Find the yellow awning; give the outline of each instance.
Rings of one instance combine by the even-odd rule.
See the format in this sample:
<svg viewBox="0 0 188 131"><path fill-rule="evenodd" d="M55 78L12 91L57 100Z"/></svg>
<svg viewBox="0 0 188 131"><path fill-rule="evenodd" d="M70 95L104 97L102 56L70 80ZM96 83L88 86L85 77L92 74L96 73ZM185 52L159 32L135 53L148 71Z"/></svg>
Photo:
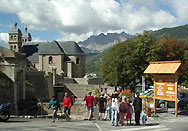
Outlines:
<svg viewBox="0 0 188 131"><path fill-rule="evenodd" d="M150 62L150 64L144 72L144 73L157 74L174 74L178 71L182 72L186 70L181 64L181 61L162 61L158 62Z"/></svg>

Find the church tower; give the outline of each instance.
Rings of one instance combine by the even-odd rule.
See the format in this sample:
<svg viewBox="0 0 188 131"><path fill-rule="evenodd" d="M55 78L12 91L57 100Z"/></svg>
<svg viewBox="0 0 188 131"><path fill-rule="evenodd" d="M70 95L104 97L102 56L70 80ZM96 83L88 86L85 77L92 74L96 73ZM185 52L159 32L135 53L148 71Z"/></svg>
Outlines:
<svg viewBox="0 0 188 131"><path fill-rule="evenodd" d="M23 46L25 42L33 40L32 39L31 35L32 34L28 33L28 29L29 28L25 27L25 31L22 35L22 46Z"/></svg>
<svg viewBox="0 0 188 131"><path fill-rule="evenodd" d="M10 28L9 35L9 49L10 49L15 52L21 52L22 44L22 34L21 30L17 28L17 23L15 22L14 26L11 30Z"/></svg>

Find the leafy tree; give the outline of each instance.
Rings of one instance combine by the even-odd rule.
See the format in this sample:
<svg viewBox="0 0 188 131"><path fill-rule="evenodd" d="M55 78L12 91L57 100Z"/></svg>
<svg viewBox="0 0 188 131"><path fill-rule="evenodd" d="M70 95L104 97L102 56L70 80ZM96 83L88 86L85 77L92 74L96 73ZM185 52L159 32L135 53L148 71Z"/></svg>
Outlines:
<svg viewBox="0 0 188 131"><path fill-rule="evenodd" d="M153 53L154 52L150 51L154 46L156 39L152 34L148 32L144 32L142 35L138 35L137 39L133 40L128 40L124 42L115 45L110 51L105 54L104 59L100 67L100 73L105 82L110 85L115 86L122 86L129 85L134 86L137 84L135 80L137 79L141 79L142 74L143 76L143 72L149 64L149 60L154 60Z"/></svg>
<svg viewBox="0 0 188 131"><path fill-rule="evenodd" d="M186 41L179 40L175 38L169 37L165 37L161 40L158 41L154 35L152 33L148 32L144 32L143 34L139 34L135 40L127 40L127 41L116 44L110 51L105 54L104 59L101 65L100 66L100 75L108 85L115 86L123 86L127 85L134 86L138 83L134 80L138 79L140 81L136 81L138 82L142 81L140 77L144 75L143 73L151 61L177 60L181 60L188 65L188 59L187 61L188 52L188 48L185 42ZM145 74L146 80L147 83L151 83L151 76ZM187 78L184 75L183 79Z"/></svg>

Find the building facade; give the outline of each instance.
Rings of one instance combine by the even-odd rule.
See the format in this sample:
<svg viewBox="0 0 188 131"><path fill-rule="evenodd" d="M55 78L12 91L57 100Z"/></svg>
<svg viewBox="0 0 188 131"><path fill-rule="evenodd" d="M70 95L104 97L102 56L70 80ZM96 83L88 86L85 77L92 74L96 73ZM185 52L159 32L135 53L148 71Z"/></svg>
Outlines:
<svg viewBox="0 0 188 131"><path fill-rule="evenodd" d="M31 42L32 38L30 33L29 33L27 28L25 28L25 31L22 35L21 29L17 28L17 24L16 22L14 26L9 32L9 49L10 49L15 52L24 53L29 61L30 61L35 69L39 71L52 72L52 68L55 68L58 75L63 75L64 77L73 78L80 78L84 77L85 73L85 55L84 53L75 41L67 41L37 42Z"/></svg>

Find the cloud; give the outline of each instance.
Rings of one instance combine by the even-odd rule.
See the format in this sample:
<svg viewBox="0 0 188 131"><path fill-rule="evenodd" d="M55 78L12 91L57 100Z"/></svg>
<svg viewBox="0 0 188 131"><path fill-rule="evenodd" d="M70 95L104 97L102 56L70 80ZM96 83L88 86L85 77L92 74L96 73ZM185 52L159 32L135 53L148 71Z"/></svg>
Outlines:
<svg viewBox="0 0 188 131"><path fill-rule="evenodd" d="M16 14L19 18L22 24L27 25L32 30L47 30L56 29L61 33L63 38L58 39L74 39L80 40L86 38L89 34L105 33L110 31L123 30L127 32L132 34L136 33L141 32L146 29L153 29L165 27L170 27L178 24L178 22L188 22L188 17L185 12L188 12L188 0L173 0L173 2L170 0L165 1L159 0L160 1L152 0L119 0L119 2L114 0L0 0L0 11L7 13L12 13Z"/></svg>
<svg viewBox="0 0 188 131"><path fill-rule="evenodd" d="M7 47L8 47L8 33L0 33L0 46Z"/></svg>
<svg viewBox="0 0 188 131"><path fill-rule="evenodd" d="M165 11L161 10L159 10L159 11L154 13L153 16L154 23L155 25L161 27L168 26L171 25L169 26L174 26L174 25L176 22L176 18L169 13ZM169 20L166 19L167 17L168 19Z"/></svg>
<svg viewBox="0 0 188 131"><path fill-rule="evenodd" d="M183 23L186 22L187 24L188 20L188 14L187 16L188 8L188 1L186 0L178 0L174 1L168 0L169 2L169 3L175 12L177 17L177 21L178 19L179 23Z"/></svg>

